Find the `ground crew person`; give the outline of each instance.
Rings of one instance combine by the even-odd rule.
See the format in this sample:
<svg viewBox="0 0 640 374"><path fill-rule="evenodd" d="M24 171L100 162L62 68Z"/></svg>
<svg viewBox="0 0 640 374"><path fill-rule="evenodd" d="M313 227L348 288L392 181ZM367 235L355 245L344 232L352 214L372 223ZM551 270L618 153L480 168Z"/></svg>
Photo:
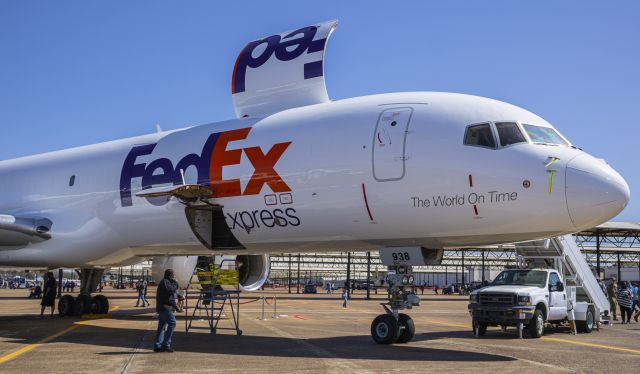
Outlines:
<svg viewBox="0 0 640 374"><path fill-rule="evenodd" d="M615 277L612 277L612 281L607 293L608 293L608 297L609 299L611 312L613 316L613 321L617 321L617 297L616 297L618 290L617 282Z"/></svg>
<svg viewBox="0 0 640 374"><path fill-rule="evenodd" d="M176 324L176 319L174 315L174 310L177 309L176 298L177 291L179 287L177 282L174 278L174 271L168 268L165 272L164 277L159 283L157 290L156 301L156 311L158 314L158 325L154 348L154 352L173 352L172 343L172 337Z"/></svg>

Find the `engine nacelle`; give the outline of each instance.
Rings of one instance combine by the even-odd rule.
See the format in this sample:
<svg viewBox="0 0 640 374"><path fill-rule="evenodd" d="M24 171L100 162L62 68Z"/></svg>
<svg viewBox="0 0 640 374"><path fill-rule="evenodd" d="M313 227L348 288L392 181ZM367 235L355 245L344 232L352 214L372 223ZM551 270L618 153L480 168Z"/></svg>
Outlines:
<svg viewBox="0 0 640 374"><path fill-rule="evenodd" d="M198 261L198 256L167 256L165 257L154 257L152 263L152 275L156 283L163 279L165 270L170 269L174 269L174 278L182 289L189 283L194 272Z"/></svg>
<svg viewBox="0 0 640 374"><path fill-rule="evenodd" d="M222 265L223 268L237 267L239 275L239 286L244 291L251 291L258 290L266 281L270 272L270 259L268 255L227 255L223 256L216 256L215 261L217 265ZM157 283L163 278L165 270L170 268L174 270L175 278L181 287L186 287L190 280L197 266L203 270L208 268L212 258L201 256L174 256L170 257L154 257L152 267L152 274Z"/></svg>
<svg viewBox="0 0 640 374"><path fill-rule="evenodd" d="M239 281L241 289L245 291L255 291L262 287L268 278L270 271L270 257L267 255L240 255L236 257L236 262L239 267Z"/></svg>

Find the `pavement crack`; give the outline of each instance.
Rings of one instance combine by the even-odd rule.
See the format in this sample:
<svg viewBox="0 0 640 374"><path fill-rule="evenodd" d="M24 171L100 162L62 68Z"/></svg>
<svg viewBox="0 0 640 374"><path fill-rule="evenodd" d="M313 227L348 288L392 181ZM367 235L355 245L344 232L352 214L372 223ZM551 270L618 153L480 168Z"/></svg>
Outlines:
<svg viewBox="0 0 640 374"><path fill-rule="evenodd" d="M153 324L153 319L147 323L144 334L141 337L136 344L135 344L131 353L127 359L123 368L120 373L122 374L129 373L131 368L133 367L133 362L136 355L144 346L144 342L150 331Z"/></svg>

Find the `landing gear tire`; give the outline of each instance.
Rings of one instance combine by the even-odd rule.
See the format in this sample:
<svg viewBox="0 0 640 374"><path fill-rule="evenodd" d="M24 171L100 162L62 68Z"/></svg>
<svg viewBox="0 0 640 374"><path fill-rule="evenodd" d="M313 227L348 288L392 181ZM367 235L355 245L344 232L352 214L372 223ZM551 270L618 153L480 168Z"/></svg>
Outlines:
<svg viewBox="0 0 640 374"><path fill-rule="evenodd" d="M398 339L399 332L400 328L400 324L393 315L387 314L383 314L376 317L373 321L371 327L371 334L374 341L379 344L391 344L395 343Z"/></svg>
<svg viewBox="0 0 640 374"><path fill-rule="evenodd" d="M593 330L595 326L595 320L593 307L589 306L586 313L586 317L585 321L574 321L576 322L576 326L577 332L582 333L591 333Z"/></svg>
<svg viewBox="0 0 640 374"><path fill-rule="evenodd" d="M487 329L487 325L486 323L482 323L474 319L472 322L472 327L474 335L475 336L484 336L486 333Z"/></svg>
<svg viewBox="0 0 640 374"><path fill-rule="evenodd" d="M544 330L544 317L541 310L537 309L528 325L528 331L532 338L539 338L543 336Z"/></svg>
<svg viewBox="0 0 640 374"><path fill-rule="evenodd" d="M92 305L91 309L92 313L97 314L104 314L108 313L109 309L109 303L107 298L103 295L97 295L92 298Z"/></svg>
<svg viewBox="0 0 640 374"><path fill-rule="evenodd" d="M415 326L414 322L410 316L402 313L398 315L398 322L400 326L401 331L397 340L397 343L405 343L410 342L413 338L415 334Z"/></svg>
<svg viewBox="0 0 640 374"><path fill-rule="evenodd" d="M58 302L58 311L61 316L69 316L73 315L74 298L70 295L63 295Z"/></svg>
<svg viewBox="0 0 640 374"><path fill-rule="evenodd" d="M86 295L80 295L75 298L73 305L73 316L80 316L87 313L90 313L92 309L91 297Z"/></svg>

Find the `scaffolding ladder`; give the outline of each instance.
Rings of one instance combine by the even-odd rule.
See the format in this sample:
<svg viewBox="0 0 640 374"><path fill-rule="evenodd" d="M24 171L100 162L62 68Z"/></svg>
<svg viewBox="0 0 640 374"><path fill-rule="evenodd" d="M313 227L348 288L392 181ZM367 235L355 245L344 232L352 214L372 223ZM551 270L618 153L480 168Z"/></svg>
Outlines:
<svg viewBox="0 0 640 374"><path fill-rule="evenodd" d="M209 271L196 271L192 276L198 276L197 282L192 280L184 291L185 331L187 333L192 329L209 329L211 334L215 335L218 330L235 330L237 335L242 335L242 331L239 326L240 308L240 292L238 278L238 273L235 267L235 260L225 259L217 266L214 262L210 266ZM219 324L223 316L225 308L231 311L231 320L232 327L220 327ZM194 320L200 319L206 319L208 326L199 326L193 324ZM222 285L235 285L235 289L231 290L226 290L221 288ZM234 269L224 269L225 262L234 264ZM202 286L200 290L191 290L189 286L193 284ZM196 300L193 306L189 304L189 300Z"/></svg>

